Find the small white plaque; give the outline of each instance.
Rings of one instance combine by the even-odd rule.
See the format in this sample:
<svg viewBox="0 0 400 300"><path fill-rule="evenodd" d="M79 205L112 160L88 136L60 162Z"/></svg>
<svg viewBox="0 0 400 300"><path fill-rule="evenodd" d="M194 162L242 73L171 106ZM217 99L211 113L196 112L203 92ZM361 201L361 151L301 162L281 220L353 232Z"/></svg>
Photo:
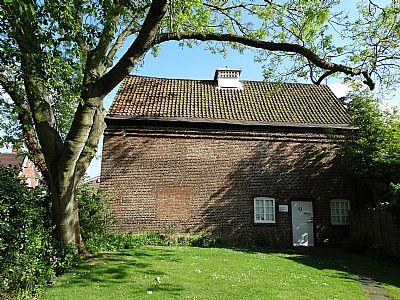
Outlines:
<svg viewBox="0 0 400 300"><path fill-rule="evenodd" d="M288 205L279 205L279 212L288 212Z"/></svg>

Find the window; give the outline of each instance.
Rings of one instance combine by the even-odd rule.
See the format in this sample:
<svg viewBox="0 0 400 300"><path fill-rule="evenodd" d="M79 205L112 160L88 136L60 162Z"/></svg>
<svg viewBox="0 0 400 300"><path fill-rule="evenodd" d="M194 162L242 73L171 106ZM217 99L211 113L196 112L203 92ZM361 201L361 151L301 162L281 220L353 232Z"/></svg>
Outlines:
<svg viewBox="0 0 400 300"><path fill-rule="evenodd" d="M331 223L334 225L346 225L350 224L349 219L350 204L349 200L343 199L334 199L330 201L331 207Z"/></svg>
<svg viewBox="0 0 400 300"><path fill-rule="evenodd" d="M254 222L257 223L275 223L275 200L274 198L262 197L258 197L254 198Z"/></svg>

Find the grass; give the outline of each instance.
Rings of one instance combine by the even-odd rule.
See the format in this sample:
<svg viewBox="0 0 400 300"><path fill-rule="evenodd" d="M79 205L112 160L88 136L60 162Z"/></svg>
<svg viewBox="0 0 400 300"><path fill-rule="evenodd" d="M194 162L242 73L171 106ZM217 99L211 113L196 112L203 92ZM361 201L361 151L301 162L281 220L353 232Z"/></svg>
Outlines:
<svg viewBox="0 0 400 300"><path fill-rule="evenodd" d="M219 248L173 247L146 246L123 252L104 253L87 261L63 276L41 297L46 300L55 299L175 299L322 299L369 299L361 287L362 283L358 281L358 275L370 277L380 282L392 299L400 299L400 271L379 261L358 256L318 250L298 250L279 252L272 252ZM155 279L158 275L162 283L157 283Z"/></svg>

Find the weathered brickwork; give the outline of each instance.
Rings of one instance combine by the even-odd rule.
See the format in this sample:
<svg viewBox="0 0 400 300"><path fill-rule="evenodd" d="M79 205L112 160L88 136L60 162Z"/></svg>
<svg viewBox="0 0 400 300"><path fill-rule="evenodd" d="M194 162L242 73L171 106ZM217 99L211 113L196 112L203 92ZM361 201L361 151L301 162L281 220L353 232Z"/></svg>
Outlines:
<svg viewBox="0 0 400 300"><path fill-rule="evenodd" d="M199 233L210 232L220 237L239 241L249 240L284 245L292 245L292 234L290 204L292 200L313 200L314 218L314 226L317 244L327 239L334 240L340 239L349 231L347 226L330 226L330 199L339 198L349 199L353 205L357 204L357 194L354 190L355 183L339 166L335 158L336 144L323 133L294 131L282 133L272 132L186 128L186 129L151 127L120 128L109 123L104 138L103 156L100 188L111 196L110 206L116 221L114 229L123 232L165 231L172 228L178 233ZM254 224L253 198L258 196L272 197L276 199L276 224ZM277 207L281 204L289 205L289 212L279 212Z"/></svg>

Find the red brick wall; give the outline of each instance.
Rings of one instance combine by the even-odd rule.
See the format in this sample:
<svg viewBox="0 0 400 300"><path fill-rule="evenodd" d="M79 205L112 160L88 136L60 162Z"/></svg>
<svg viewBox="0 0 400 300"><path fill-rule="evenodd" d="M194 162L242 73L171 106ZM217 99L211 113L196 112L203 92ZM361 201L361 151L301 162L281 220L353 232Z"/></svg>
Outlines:
<svg viewBox="0 0 400 300"><path fill-rule="evenodd" d="M256 240L278 245L292 245L292 238L290 200L312 200L314 207L314 224L317 240L341 238L348 231L348 227L330 226L330 207L329 200L333 198L345 198L355 201L354 183L349 177L345 178L335 159L336 146L322 133L274 133L246 132L230 130L220 131L216 130L139 128L123 130L110 125L105 134L100 188L111 196L110 206L116 220L114 229L124 232L164 231L172 227L179 233L197 233L210 232L223 238L230 238L236 240ZM276 198L276 224L254 224L253 198L257 196L267 196ZM289 206L289 213L278 212L278 204L285 204Z"/></svg>
<svg viewBox="0 0 400 300"><path fill-rule="evenodd" d="M37 181L41 178L38 178L34 163L30 160L29 159L25 161L24 160L25 164L22 167L22 176L25 177L27 184L30 187L35 187L37 186L39 182Z"/></svg>

